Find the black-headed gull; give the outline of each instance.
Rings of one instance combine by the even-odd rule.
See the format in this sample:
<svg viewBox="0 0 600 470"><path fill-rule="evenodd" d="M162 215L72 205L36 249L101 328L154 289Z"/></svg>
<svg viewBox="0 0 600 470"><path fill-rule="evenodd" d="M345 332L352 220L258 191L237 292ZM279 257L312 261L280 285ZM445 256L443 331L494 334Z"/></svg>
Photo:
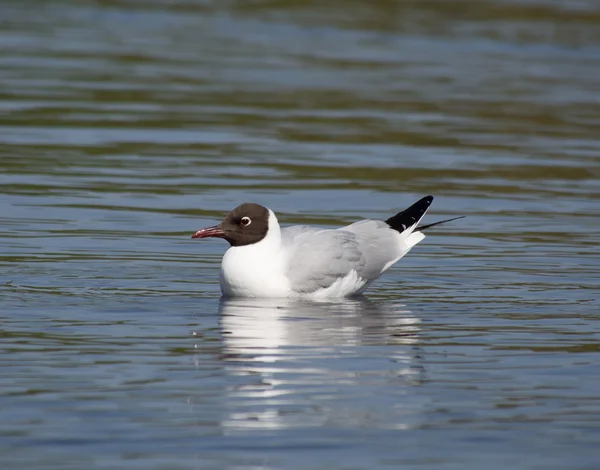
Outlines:
<svg viewBox="0 0 600 470"><path fill-rule="evenodd" d="M338 229L327 229L305 226L280 227L276 215L269 209L256 203L245 203L237 207L218 225L202 229L193 234L192 238L218 237L227 240L231 246L224 255L220 271L220 284L223 295L229 297L283 298L288 297L329 298L349 297L362 294L367 287L406 254L414 246L425 238L423 230L461 217L446 220L416 228L430 206L434 197L426 196L407 209L384 221L374 220L362 220Z"/></svg>

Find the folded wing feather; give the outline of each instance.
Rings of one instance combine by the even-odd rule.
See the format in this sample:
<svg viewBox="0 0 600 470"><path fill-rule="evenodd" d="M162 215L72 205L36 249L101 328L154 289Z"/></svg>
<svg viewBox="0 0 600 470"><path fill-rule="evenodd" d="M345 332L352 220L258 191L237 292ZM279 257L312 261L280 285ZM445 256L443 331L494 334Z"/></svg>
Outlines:
<svg viewBox="0 0 600 470"><path fill-rule="evenodd" d="M310 293L330 286L337 280L344 277L353 271L366 282L374 280L406 253L411 248L404 242L405 238L383 221L364 220L342 228L334 230L302 226L293 226L282 230L282 242L289 254L286 275L290 281L293 291L301 293Z"/></svg>

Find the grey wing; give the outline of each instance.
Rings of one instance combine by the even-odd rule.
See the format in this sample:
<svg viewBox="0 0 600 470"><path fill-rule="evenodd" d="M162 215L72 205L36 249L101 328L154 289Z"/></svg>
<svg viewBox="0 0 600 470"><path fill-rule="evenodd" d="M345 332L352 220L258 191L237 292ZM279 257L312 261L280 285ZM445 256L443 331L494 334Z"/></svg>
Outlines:
<svg viewBox="0 0 600 470"><path fill-rule="evenodd" d="M282 241L289 252L287 271L286 275L290 280L292 289L297 292L309 293L329 286L338 279L345 276L354 270L358 276L368 282L377 278L406 252L403 248L401 237L384 222L365 220L337 230L328 230L302 226L289 227L282 231Z"/></svg>
<svg viewBox="0 0 600 470"><path fill-rule="evenodd" d="M377 278L410 250L410 248L405 241L405 237L401 234L391 228L386 222L375 220L362 220L341 229L355 234L357 238L358 247L364 258L364 264L359 274L361 277L372 280Z"/></svg>
<svg viewBox="0 0 600 470"><path fill-rule="evenodd" d="M294 291L300 293L310 293L330 286L338 279L344 277L353 270L358 272L362 270L365 262L359 249L359 245L356 234L346 231L318 229L310 227L290 227L282 230L282 241L288 253L288 261L286 274Z"/></svg>

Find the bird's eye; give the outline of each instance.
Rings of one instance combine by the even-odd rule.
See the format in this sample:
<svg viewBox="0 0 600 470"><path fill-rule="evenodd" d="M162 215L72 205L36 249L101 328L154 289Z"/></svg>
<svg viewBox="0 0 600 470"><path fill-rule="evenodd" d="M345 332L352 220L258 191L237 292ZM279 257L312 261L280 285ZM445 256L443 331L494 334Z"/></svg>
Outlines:
<svg viewBox="0 0 600 470"><path fill-rule="evenodd" d="M241 219L241 223L243 226L247 226L251 224L251 219L248 217L244 217Z"/></svg>

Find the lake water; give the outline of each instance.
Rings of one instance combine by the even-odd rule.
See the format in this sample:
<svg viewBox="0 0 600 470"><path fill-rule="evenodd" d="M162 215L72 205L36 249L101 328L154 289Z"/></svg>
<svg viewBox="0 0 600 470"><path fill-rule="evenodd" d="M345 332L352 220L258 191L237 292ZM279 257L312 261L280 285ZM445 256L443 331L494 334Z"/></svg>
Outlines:
<svg viewBox="0 0 600 470"><path fill-rule="evenodd" d="M600 6L593 0L367 2L134 0L72 1L25 1L0 3L0 468L5 469L262 469L488 469L597 470L600 464ZM427 194L437 196L425 222L465 215L465 219L438 228L368 291L367 300L332 303L219 300L218 267L226 245L222 240L190 240L194 230L217 222L235 205L248 200L268 205L284 224L305 223L334 226L367 217L386 218Z"/></svg>

